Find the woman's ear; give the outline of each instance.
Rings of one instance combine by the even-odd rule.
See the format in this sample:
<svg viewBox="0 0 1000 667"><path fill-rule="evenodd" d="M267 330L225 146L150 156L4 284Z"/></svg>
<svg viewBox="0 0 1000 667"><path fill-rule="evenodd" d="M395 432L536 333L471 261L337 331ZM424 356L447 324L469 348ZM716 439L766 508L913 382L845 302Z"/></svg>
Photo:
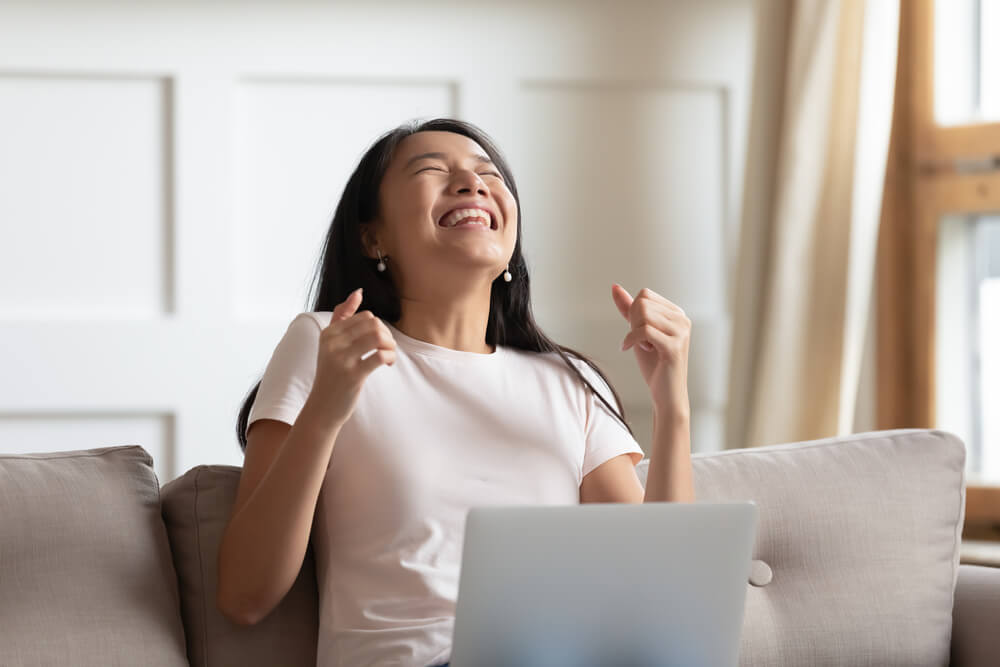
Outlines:
<svg viewBox="0 0 1000 667"><path fill-rule="evenodd" d="M378 243L375 232L375 221L360 224L360 236L364 254L371 259L376 259L376 254L375 250L378 246Z"/></svg>

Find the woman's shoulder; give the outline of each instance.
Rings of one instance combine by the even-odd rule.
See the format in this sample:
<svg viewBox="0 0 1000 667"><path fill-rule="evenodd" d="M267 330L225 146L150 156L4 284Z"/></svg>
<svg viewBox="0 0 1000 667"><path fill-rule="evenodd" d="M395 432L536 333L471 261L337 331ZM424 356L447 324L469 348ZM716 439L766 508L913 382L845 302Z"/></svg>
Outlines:
<svg viewBox="0 0 1000 667"><path fill-rule="evenodd" d="M297 314L293 317L289 324L289 328L296 327L300 327L313 329L314 328L320 331L328 326L332 318L332 311L305 311Z"/></svg>
<svg viewBox="0 0 1000 667"><path fill-rule="evenodd" d="M607 389L607 382L602 377L586 360L568 352L564 352L565 358L554 351L537 353L524 352L531 356L539 367L545 368L548 373L570 383L577 388L582 386L579 380L581 375L596 389L604 393ZM575 368L579 376L573 369Z"/></svg>
<svg viewBox="0 0 1000 667"><path fill-rule="evenodd" d="M551 366L557 363L562 363L559 358L556 352L540 352L513 347L504 345L502 348L506 355L522 363L542 368Z"/></svg>
<svg viewBox="0 0 1000 667"><path fill-rule="evenodd" d="M524 363L530 365L541 373L557 376L561 379L569 379L575 382L578 378L561 355L555 351L534 352L515 348L505 348L510 354ZM566 353L565 356L573 366L582 371L585 375L591 371L585 362L571 354Z"/></svg>

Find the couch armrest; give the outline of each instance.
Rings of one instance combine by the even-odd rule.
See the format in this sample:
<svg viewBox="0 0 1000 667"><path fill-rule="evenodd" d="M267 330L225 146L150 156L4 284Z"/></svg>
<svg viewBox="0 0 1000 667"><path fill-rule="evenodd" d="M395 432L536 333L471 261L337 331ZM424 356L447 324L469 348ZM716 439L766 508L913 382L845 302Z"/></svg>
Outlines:
<svg viewBox="0 0 1000 667"><path fill-rule="evenodd" d="M951 654L951 664L958 667L988 667L996 664L1000 653L1000 635L997 631L997 621L1000 617L1000 568L964 564L959 566L959 573L955 592Z"/></svg>

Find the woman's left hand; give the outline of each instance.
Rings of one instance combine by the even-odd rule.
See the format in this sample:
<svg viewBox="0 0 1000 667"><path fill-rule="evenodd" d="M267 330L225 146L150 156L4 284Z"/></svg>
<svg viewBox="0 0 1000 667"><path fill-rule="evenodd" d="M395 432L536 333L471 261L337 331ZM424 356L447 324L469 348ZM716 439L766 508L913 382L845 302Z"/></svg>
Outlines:
<svg viewBox="0 0 1000 667"><path fill-rule="evenodd" d="M622 350L633 348L642 375L650 390L654 411L662 416L673 415L690 417L690 409L687 385L687 370L691 323L682 309L657 293L647 288L640 290L634 299L621 285L615 284L612 288L612 297L619 311L629 324L631 329L623 341Z"/></svg>

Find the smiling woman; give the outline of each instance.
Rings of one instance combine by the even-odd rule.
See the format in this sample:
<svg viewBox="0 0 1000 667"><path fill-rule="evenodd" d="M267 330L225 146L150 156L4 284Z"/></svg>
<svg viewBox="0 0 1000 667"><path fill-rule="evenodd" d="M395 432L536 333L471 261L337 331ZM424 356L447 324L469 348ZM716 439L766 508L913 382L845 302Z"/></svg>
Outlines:
<svg viewBox="0 0 1000 667"><path fill-rule="evenodd" d="M577 378L630 432L619 397L601 370L582 354L549 339L536 323L531 308L529 272L521 249L521 209L513 174L500 150L482 130L470 123L452 119L436 119L425 122L405 124L383 135L367 151L347 183L329 229L317 271L318 293L310 297L313 312L331 311L358 287L364 289L359 311L367 310L407 332L402 303L411 298L415 306L427 305L434 297L416 299L408 295L434 294L457 279L471 288L469 262L476 270L478 287L487 286L487 318L484 337L477 327L470 342L451 339L451 347L481 351L497 344L532 352L550 352L558 355ZM482 241L438 233L446 215L463 205L490 211L492 230L500 235ZM261 383L250 391L240 411L236 432L242 449L246 449L247 420ZM573 360L583 361L607 385L614 400L614 406L594 386ZM495 280L504 270L510 274L510 286ZM441 300L442 311L460 313L447 301ZM388 270L377 271L380 254ZM437 338L438 330L417 338ZM452 242L465 244L460 251L452 246Z"/></svg>
<svg viewBox="0 0 1000 667"><path fill-rule="evenodd" d="M481 129L459 120L441 119L398 127L375 141L349 179L334 216L318 269L318 290L311 310L295 316L239 414L237 435L246 455L236 502L220 549L218 605L234 620L254 624L276 606L294 582L310 541L315 551L321 608L318 665L437 665L449 660L465 517L471 506L504 504L573 504L581 502L643 502L644 494L634 468L643 454L624 418L619 398L601 371L586 357L549 339L538 327L531 311L529 275L521 246L521 210L513 175L501 153ZM653 396L656 431L647 500L692 499L686 381L687 338L691 324L677 307L647 289L633 297L615 285L611 297L631 328L622 349L632 348Z"/></svg>

